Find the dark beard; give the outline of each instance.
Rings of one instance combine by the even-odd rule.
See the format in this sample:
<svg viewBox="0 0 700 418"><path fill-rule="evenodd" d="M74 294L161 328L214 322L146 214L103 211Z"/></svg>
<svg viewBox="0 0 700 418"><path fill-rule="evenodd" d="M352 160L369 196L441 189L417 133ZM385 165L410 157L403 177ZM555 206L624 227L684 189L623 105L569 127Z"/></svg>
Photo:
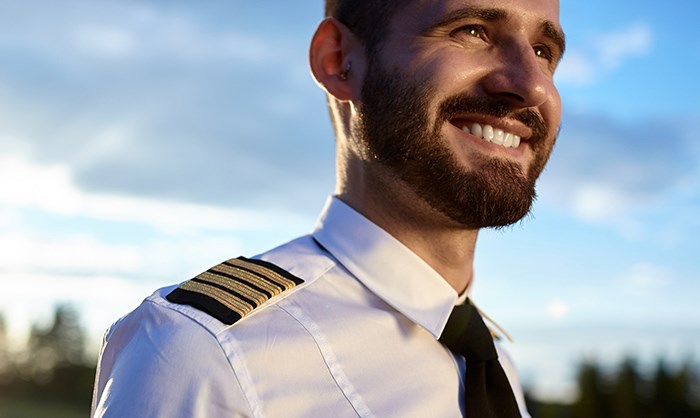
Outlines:
<svg viewBox="0 0 700 418"><path fill-rule="evenodd" d="M489 98L462 96L451 97L441 103L434 124L430 125L428 111L433 93L431 88L396 74L390 74L375 62L370 62L363 87L358 122L353 127L353 134L358 140L363 158L370 163L378 163L390 169L394 176L407 184L434 209L466 228L501 227L513 224L528 214L536 197L535 183L547 160L551 150L546 143L548 133L542 117L530 110L515 111L504 104ZM441 133L443 125L460 114L476 113L502 117L508 116L521 121L534 130L529 142L536 156L526 175L518 164L503 159L484 156L472 156L473 168L469 170L462 168L450 151Z"/></svg>

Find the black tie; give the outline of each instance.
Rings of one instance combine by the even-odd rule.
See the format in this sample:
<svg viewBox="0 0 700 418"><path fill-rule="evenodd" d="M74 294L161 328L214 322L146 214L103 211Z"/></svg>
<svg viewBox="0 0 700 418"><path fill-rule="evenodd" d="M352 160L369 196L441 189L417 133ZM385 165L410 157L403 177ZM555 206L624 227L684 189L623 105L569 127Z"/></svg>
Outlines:
<svg viewBox="0 0 700 418"><path fill-rule="evenodd" d="M451 350L465 357L466 361L465 394L465 413L468 418L521 418L516 400L505 373L498 360L498 356L493 342L493 338L476 308L468 300L465 304L456 306L451 313L445 328L439 340Z"/></svg>

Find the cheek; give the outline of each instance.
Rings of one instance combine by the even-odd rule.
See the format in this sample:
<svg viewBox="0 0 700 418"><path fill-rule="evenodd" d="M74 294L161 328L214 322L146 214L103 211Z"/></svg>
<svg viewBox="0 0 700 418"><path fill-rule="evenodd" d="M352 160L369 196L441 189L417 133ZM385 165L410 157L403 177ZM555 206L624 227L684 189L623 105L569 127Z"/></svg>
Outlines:
<svg viewBox="0 0 700 418"><path fill-rule="evenodd" d="M453 95L457 93L471 90L479 78L487 70L484 64L490 61L484 57L480 57L467 54L450 46L426 48L412 56L410 60L404 62L403 71L416 81L430 85L439 95Z"/></svg>
<svg viewBox="0 0 700 418"><path fill-rule="evenodd" d="M443 93L448 96L452 96L456 94L478 94L483 91L480 87L481 81L493 69L487 64L492 61L486 54L470 54L463 53L449 55L441 61L439 66L436 65L436 74Z"/></svg>

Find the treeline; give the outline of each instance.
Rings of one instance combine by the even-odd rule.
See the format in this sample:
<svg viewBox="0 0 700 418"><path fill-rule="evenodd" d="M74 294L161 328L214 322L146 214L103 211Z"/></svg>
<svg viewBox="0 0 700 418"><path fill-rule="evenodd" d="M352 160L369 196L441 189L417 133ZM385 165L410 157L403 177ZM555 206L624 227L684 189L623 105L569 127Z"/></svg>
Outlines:
<svg viewBox="0 0 700 418"><path fill-rule="evenodd" d="M578 396L572 405L544 403L528 397L528 406L534 418L700 418L700 375L697 367L689 360L678 366L672 368L661 358L652 370L644 372L635 359L629 358L622 361L612 372L593 361L585 361L580 364L577 374Z"/></svg>
<svg viewBox="0 0 700 418"><path fill-rule="evenodd" d="M671 368L663 359L646 371L633 359L626 359L614 369L605 368L593 361L583 361L577 371L578 397L572 404L557 404L538 401L528 396L528 407L534 418L700 418L700 375L696 366L690 361ZM95 357L86 353L86 336L81 326L79 314L69 305L60 305L55 310L52 322L46 326L32 325L27 345L19 352L10 351L5 321L0 315L0 413L3 400L24 400L34 403L38 401L75 406L87 416L91 400L95 371Z"/></svg>
<svg viewBox="0 0 700 418"><path fill-rule="evenodd" d="M17 352L10 350L5 319L0 315L0 402L23 400L67 404L81 407L88 412L91 399L91 391L95 374L94 356L88 356L86 352L86 335L81 325L77 311L69 305L56 306L52 322L46 326L32 325L28 340L23 350Z"/></svg>

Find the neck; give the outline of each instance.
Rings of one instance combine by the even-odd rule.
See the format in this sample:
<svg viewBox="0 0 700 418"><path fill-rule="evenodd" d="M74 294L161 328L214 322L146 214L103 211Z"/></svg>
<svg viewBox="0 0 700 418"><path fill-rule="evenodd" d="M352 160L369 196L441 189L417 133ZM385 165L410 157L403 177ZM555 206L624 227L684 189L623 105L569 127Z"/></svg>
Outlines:
<svg viewBox="0 0 700 418"><path fill-rule="evenodd" d="M408 187L394 183L387 185L372 183L359 186L341 182L336 192L339 198L397 239L432 267L459 294L465 291L473 279L473 265L475 248L478 230L466 229L433 208L417 195ZM364 179L377 179L375 175L366 175Z"/></svg>

